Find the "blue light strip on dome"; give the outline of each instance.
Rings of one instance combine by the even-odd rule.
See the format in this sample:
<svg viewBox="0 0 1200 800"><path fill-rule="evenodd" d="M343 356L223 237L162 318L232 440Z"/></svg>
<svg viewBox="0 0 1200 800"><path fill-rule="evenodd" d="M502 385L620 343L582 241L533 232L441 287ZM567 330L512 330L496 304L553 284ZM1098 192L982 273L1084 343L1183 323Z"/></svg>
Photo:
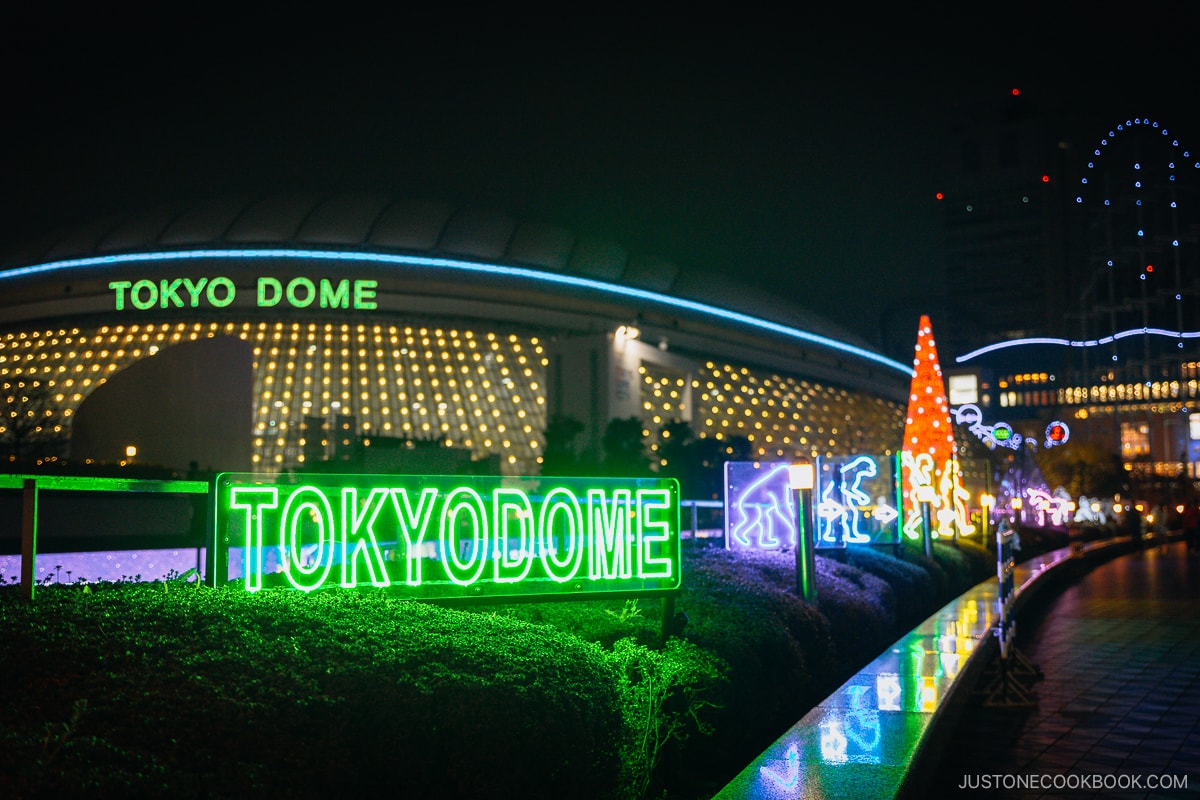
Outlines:
<svg viewBox="0 0 1200 800"><path fill-rule="evenodd" d="M698 302L649 291L586 278L544 272L532 269L439 258L363 252L287 249L213 249L123 254L63 260L0 271L0 280L72 269L82 269L120 264L211 259L295 259L385 264L393 266L428 267L515 278L601 292L626 298L645 301L751 327L852 355L884 366L911 377L912 368L868 350L793 327Z"/></svg>
<svg viewBox="0 0 1200 800"><path fill-rule="evenodd" d="M1017 339L991 344L957 357L955 362L963 363L982 355L1008 348L1035 345L1049 345L1082 348L1102 345L1133 336L1152 335L1180 339L1200 338L1200 331L1179 332L1158 328L1144 327L1122 331L1108 336L1090 340L1072 340L1057 338L1040 337Z"/></svg>

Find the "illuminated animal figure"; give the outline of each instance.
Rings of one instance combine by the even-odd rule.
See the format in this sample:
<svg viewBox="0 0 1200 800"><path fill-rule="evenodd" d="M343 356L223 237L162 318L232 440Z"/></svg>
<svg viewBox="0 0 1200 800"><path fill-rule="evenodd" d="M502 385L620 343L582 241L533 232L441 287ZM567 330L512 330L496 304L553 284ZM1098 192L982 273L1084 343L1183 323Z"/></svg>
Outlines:
<svg viewBox="0 0 1200 800"><path fill-rule="evenodd" d="M795 508L788 483L787 464L772 468L750 484L738 495L733 505L738 519L730 531L732 541L742 547L750 547L762 549L777 549L784 546L794 546L796 541L795 520Z"/></svg>

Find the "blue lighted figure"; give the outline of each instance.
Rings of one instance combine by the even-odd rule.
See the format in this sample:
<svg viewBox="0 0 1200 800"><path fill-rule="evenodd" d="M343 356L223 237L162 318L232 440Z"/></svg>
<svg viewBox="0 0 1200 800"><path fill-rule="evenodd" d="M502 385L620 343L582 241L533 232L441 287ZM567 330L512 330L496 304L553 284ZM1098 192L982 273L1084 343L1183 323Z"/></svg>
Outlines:
<svg viewBox="0 0 1200 800"><path fill-rule="evenodd" d="M820 502L817 508L821 542L837 545L871 543L871 536L859 530L860 521L863 517L862 512L870 506L873 498L861 487L862 481L877 477L878 467L874 459L867 456L860 456L835 468L832 479L823 483Z"/></svg>
<svg viewBox="0 0 1200 800"><path fill-rule="evenodd" d="M851 516L849 508L832 497L838 488L838 482L831 481L824 486L821 495L821 501L817 507L817 516L819 521L820 541L826 544L835 544L845 541L850 534Z"/></svg>

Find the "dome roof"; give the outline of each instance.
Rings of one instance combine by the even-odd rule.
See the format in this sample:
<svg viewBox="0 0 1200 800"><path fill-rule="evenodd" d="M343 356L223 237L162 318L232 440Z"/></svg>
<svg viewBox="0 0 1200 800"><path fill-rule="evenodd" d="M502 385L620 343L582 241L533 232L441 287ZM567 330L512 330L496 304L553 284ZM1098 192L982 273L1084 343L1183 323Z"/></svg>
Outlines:
<svg viewBox="0 0 1200 800"><path fill-rule="evenodd" d="M713 305L791 326L876 353L878 349L846 330L780 296L757 290L723 276L685 269L672 261L630 251L615 241L581 235L555 225L519 220L501 212L452 205L434 200L400 199L377 193L290 193L261 196L226 196L193 203L175 204L132 215L113 215L0 253L0 270L71 259L161 250L224 247L288 247L356 250L479 260L583 277Z"/></svg>

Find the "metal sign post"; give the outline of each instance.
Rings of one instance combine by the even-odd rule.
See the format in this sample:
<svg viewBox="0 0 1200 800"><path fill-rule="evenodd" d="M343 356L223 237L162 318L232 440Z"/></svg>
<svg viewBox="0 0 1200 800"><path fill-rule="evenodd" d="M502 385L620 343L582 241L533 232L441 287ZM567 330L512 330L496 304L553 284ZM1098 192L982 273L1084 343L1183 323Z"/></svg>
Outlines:
<svg viewBox="0 0 1200 800"><path fill-rule="evenodd" d="M1000 657L995 668L995 675L986 687L984 705L991 707L1029 707L1038 704L1031 684L1042 677L1041 671L1017 650L1013 641L1015 634L1015 621L1013 613L1015 560L1013 555L1014 534L1005 521L1001 523L996 532L997 550L997 572L999 584L998 603L998 624L993 630L999 642Z"/></svg>

